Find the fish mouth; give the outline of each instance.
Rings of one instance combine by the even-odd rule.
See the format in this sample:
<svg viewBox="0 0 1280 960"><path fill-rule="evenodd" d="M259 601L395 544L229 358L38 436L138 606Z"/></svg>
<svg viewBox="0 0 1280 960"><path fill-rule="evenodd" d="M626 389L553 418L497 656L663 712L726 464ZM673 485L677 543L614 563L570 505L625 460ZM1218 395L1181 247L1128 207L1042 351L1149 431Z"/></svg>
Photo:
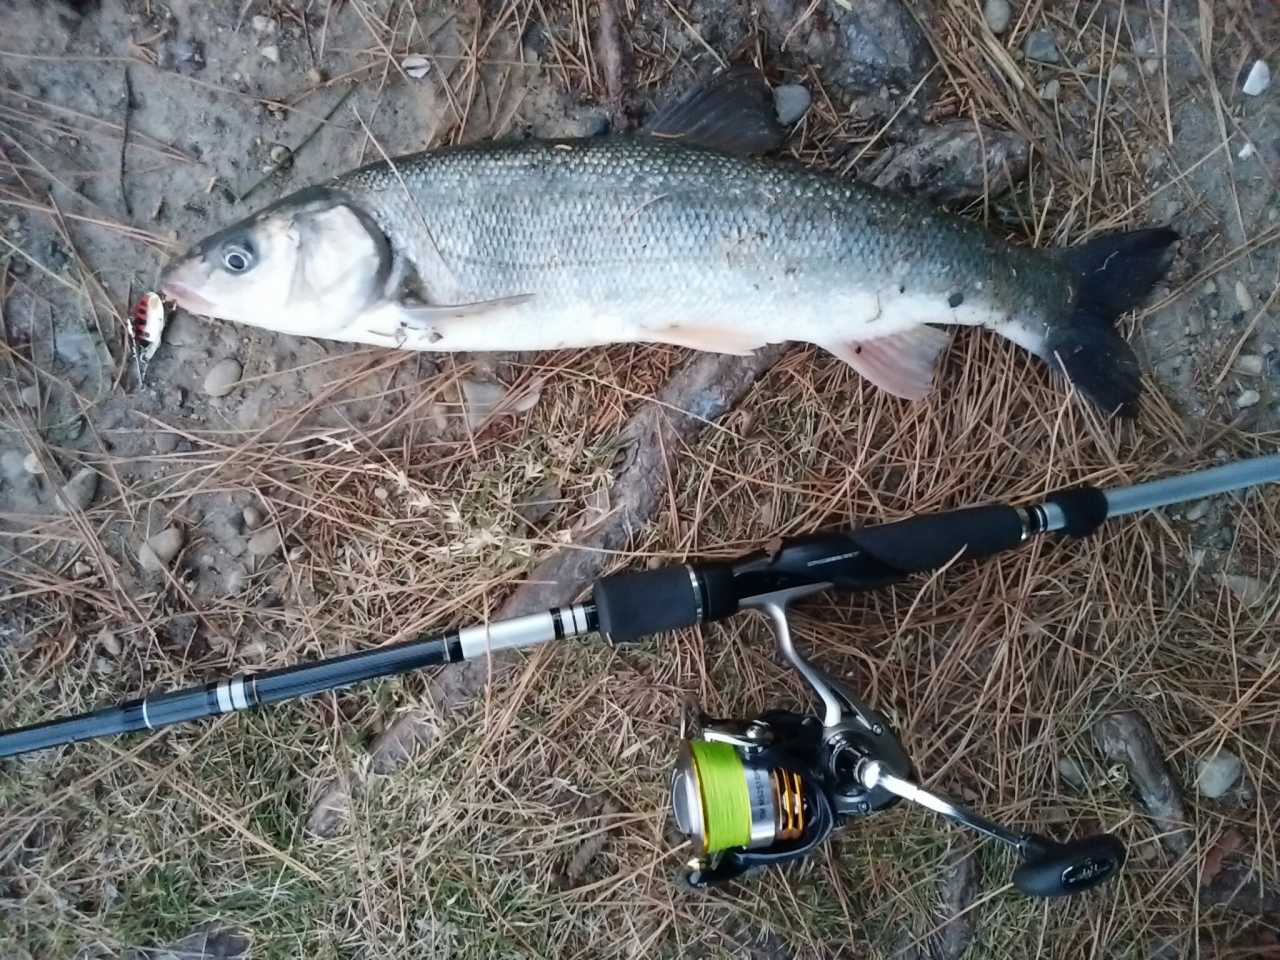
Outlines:
<svg viewBox="0 0 1280 960"><path fill-rule="evenodd" d="M162 285L161 292L164 297L174 301L180 306L190 312L213 316L216 308L215 304L196 293L191 287L176 281L168 281Z"/></svg>

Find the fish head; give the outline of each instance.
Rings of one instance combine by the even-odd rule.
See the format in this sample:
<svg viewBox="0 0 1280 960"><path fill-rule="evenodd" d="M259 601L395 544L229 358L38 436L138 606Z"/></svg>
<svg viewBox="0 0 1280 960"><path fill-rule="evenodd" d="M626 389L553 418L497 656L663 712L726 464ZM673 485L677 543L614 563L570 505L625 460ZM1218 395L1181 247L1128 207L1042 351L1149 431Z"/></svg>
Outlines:
<svg viewBox="0 0 1280 960"><path fill-rule="evenodd" d="M291 196L202 240L166 267L161 279L161 293L190 312L288 333L321 337L348 324L354 317L374 305L385 295L392 259L387 239L372 219L342 194L323 188L312 188Z"/></svg>

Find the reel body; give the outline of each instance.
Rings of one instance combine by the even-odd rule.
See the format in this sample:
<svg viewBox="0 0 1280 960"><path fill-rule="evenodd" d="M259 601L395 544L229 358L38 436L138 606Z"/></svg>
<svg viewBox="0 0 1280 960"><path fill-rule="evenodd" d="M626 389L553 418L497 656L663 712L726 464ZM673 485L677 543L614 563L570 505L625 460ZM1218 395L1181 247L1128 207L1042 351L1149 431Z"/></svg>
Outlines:
<svg viewBox="0 0 1280 960"><path fill-rule="evenodd" d="M799 654L792 641L786 610L792 600L826 587L822 584L786 588L747 599L742 605L757 608L770 618L781 654L806 679L823 705L823 716L772 710L751 721L701 719L697 730L682 732L682 744L672 779L672 808L676 826L693 844L695 855L685 866L684 879L693 888L729 881L754 868L785 863L805 857L845 821L874 815L906 799L1015 849L1020 862L1012 877L1014 886L1028 896L1048 897L1072 894L1103 883L1122 867L1126 850L1115 837L1104 834L1061 843L1030 833L1016 833L913 783L912 764L886 718Z"/></svg>
<svg viewBox="0 0 1280 960"><path fill-rule="evenodd" d="M899 743L884 723L877 734L852 722L828 730L816 716L773 710L749 722L704 719L696 735L683 741L672 781L672 809L677 828L694 843L695 857L686 865L685 880L693 887L726 881L756 867L783 863L805 857L846 819L870 815L898 804L901 798L881 787L868 788L856 777L860 763L874 756L909 777L910 765Z"/></svg>

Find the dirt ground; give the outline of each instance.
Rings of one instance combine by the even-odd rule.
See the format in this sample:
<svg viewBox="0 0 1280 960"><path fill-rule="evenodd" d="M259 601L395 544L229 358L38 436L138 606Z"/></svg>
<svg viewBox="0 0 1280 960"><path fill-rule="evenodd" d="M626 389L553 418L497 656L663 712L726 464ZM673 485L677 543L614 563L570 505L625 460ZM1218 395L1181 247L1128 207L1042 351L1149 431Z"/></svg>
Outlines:
<svg viewBox="0 0 1280 960"><path fill-rule="evenodd" d="M178 313L141 383L123 333L128 308L185 245L294 189L386 154L494 137L615 135L723 61L756 60L774 85L803 85L813 101L785 149L803 162L922 189L1019 242L1062 246L1110 228L1168 222L1185 236L1174 271L1130 328L1147 372L1149 403L1134 427L1103 423L1015 348L979 331L960 334L930 399L913 405L880 394L824 352L793 346L732 412L673 455L669 494L613 565L743 551L827 524L867 523L984 499L1028 500L1066 482L1127 483L1280 446L1280 83L1255 96L1241 90L1255 60L1280 70L1280 13L1270 1L1016 2L998 34L980 2L674 0L615 4L632 57L618 89L592 3L521 0L452 6L395 0L103 0L99 3L7 3L0 11L0 352L0 727L13 726L227 674L348 652L489 616L533 569L609 509L621 428L689 358L677 348L627 346L552 354L430 357L293 337ZM1121 882L1077 900L1034 904L1007 887L1008 859L922 813L901 810L848 830L807 864L696 895L673 880L684 850L668 824L666 785L684 701L725 717L807 702L752 618L623 650L567 645L531 652L466 706L437 711L426 677L411 677L158 735L81 745L0 763L0 937L6 957L493 957L1266 956L1280 949L1280 914L1205 895L1228 865L1251 891L1280 888L1280 588L1274 572L1280 501L1273 493L1224 498L1119 525L1091 544L1055 545L874 595L815 601L800 616L800 640L896 719L917 766L933 785L1030 830L1117 830L1133 853ZM1186 798L1180 846L1135 803L1130 775L1099 752L1089 731L1118 708L1143 712ZM432 733L410 761L383 765L369 745L403 715L427 716ZM1225 751L1242 760L1239 782L1217 799L1196 792L1197 765ZM337 783L347 808L317 837L314 807ZM981 865L959 909L945 881L956 862ZM230 358L241 376L226 396L209 395L209 371ZM1028 57L1028 43L1047 30L1056 63ZM959 161L908 152L941 136Z"/></svg>

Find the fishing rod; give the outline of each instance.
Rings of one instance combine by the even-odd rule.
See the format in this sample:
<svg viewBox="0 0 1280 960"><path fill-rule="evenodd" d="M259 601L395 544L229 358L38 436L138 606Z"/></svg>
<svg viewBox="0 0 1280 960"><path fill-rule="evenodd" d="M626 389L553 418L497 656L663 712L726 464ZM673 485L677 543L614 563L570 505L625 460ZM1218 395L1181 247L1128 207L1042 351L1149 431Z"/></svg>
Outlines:
<svg viewBox="0 0 1280 960"><path fill-rule="evenodd" d="M370 680L596 632L615 644L724 619L742 610L757 610L769 620L782 656L803 676L822 705L821 715L772 710L750 721L699 719L693 728L682 722L680 754L672 778L673 818L696 852L683 873L692 886L723 882L754 868L804 858L841 823L875 814L906 799L1014 848L1019 860L1012 883L1029 896L1060 896L1093 887L1119 871L1126 854L1121 842L1106 834L1061 843L1030 833L1017 833L920 787L905 751L886 717L798 653L792 638L787 611L795 601L829 589L868 590L938 569L959 558L973 561L1015 548L1045 534L1088 537L1108 519L1280 480L1280 455L1271 455L1143 484L1106 490L1088 484L1051 493L1040 503L1018 506L998 503L931 514L845 532L825 532L783 541L774 548L729 561L692 563L605 576L593 585L590 601L473 626L323 661L217 680L197 687L149 696L91 712L0 733L0 758L100 737L149 730L326 692Z"/></svg>

